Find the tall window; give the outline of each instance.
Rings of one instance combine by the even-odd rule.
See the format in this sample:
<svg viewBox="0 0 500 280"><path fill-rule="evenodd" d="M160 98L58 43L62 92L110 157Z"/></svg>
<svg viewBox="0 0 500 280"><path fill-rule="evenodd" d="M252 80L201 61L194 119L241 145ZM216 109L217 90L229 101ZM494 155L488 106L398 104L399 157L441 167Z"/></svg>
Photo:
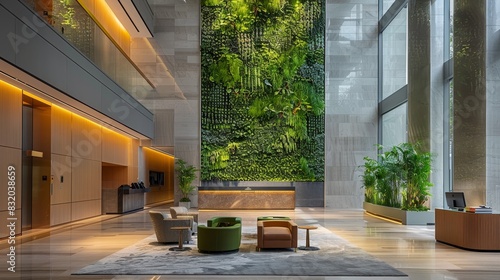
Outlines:
<svg viewBox="0 0 500 280"><path fill-rule="evenodd" d="M382 10L383 8L383 13L384 15L387 11L396 0L383 0L382 6L383 4Z"/></svg>
<svg viewBox="0 0 500 280"><path fill-rule="evenodd" d="M407 82L408 57L407 53L408 31L407 24L408 13L407 4L403 1L397 1L383 0L379 2L385 13L380 22L382 26L381 30L379 46L379 71L380 69L379 84L380 107L379 114L379 143L387 148L394 146L407 141L407 94L406 90Z"/></svg>
<svg viewBox="0 0 500 280"><path fill-rule="evenodd" d="M391 147L407 141L407 103L405 103L382 115L382 133L383 131L382 140L382 145L385 147Z"/></svg>
<svg viewBox="0 0 500 280"><path fill-rule="evenodd" d="M382 33L382 65L383 69L382 94L382 99L386 98L407 84L407 8L405 7L399 12Z"/></svg>
<svg viewBox="0 0 500 280"><path fill-rule="evenodd" d="M453 23L454 5L454 0L448 0L449 2L449 43L449 58L451 59L453 56Z"/></svg>

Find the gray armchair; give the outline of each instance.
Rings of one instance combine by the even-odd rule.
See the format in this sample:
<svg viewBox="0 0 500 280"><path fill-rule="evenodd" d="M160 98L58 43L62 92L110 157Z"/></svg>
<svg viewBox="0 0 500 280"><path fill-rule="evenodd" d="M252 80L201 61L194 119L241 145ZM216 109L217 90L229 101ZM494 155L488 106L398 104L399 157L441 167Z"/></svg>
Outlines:
<svg viewBox="0 0 500 280"><path fill-rule="evenodd" d="M188 217L182 217L175 219L171 218L170 214L165 212L153 211L149 211L150 217L152 221L158 242L163 243L175 243L179 241L179 231L170 229L173 227L183 226L188 227L192 227L192 220ZM188 230L182 232L184 241L188 242L192 240L191 236L193 231Z"/></svg>
<svg viewBox="0 0 500 280"><path fill-rule="evenodd" d="M170 207L170 213L172 217L173 218L188 217L186 218L192 219L193 223L192 224L192 230L193 232L197 232L198 219L198 215L197 213L189 212L187 208L179 206L180 207Z"/></svg>

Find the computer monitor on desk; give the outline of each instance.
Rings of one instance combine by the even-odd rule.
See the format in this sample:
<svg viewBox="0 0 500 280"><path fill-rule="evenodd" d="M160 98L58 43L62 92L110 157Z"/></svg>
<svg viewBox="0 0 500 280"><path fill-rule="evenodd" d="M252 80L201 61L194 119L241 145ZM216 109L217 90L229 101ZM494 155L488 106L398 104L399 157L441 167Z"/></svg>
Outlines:
<svg viewBox="0 0 500 280"><path fill-rule="evenodd" d="M466 205L464 194L463 192L446 192L445 194L448 207L451 209L455 209L459 211L463 211L465 209Z"/></svg>

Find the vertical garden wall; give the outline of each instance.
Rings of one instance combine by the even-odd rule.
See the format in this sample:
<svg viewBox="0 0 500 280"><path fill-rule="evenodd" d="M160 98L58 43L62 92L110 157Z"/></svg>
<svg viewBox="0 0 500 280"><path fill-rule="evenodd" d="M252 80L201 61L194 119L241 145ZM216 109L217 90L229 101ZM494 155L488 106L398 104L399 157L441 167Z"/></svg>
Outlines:
<svg viewBox="0 0 500 280"><path fill-rule="evenodd" d="M324 178L324 55L325 1L261 0L203 0L201 8L201 55L202 59L201 94L201 181L275 181L296 182L300 181L321 182Z"/></svg>

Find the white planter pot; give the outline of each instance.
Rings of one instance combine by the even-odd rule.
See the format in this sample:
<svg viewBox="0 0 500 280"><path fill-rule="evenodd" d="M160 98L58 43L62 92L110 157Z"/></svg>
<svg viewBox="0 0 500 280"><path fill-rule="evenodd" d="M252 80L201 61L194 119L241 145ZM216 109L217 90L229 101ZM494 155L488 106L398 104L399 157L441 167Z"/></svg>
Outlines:
<svg viewBox="0 0 500 280"><path fill-rule="evenodd" d="M190 206L191 202L179 202L179 206L184 207L188 209L189 209L191 205Z"/></svg>
<svg viewBox="0 0 500 280"><path fill-rule="evenodd" d="M368 212L378 216L380 216L401 222L404 225L433 225L435 221L435 215L434 211L408 211L397 208L390 207L379 205L374 204L366 202L363 202L363 209Z"/></svg>

